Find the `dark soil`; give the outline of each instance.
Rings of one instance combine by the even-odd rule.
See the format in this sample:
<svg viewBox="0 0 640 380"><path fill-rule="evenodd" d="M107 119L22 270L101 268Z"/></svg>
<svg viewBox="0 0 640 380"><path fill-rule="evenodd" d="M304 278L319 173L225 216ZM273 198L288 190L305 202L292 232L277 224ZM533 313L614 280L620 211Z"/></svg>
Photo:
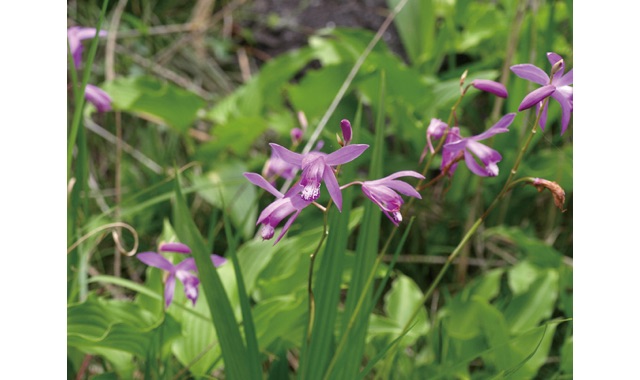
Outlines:
<svg viewBox="0 0 640 380"><path fill-rule="evenodd" d="M367 29L375 32L380 28L390 11L385 0L353 0L349 1L335 0L256 0L248 7L252 15L247 15L247 27L252 30L255 48L273 57L287 51L301 47L307 44L309 37L319 29L330 27L354 27ZM392 24L383 35L383 39L390 49L405 58L405 55L398 34L395 28Z"/></svg>

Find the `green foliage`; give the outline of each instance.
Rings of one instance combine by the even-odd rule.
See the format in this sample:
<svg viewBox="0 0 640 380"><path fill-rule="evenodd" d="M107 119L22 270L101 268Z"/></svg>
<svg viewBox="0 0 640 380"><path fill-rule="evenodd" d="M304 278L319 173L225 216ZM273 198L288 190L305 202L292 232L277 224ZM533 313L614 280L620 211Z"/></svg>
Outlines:
<svg viewBox="0 0 640 380"><path fill-rule="evenodd" d="M535 120L533 111L519 113L509 132L485 142L502 154L499 177L478 179L460 161L456 173L419 192L423 199L407 200L402 212L405 219L397 229L354 185L343 189L343 211L330 204L327 214L312 205L304 209L281 242L263 241L256 233L256 218L275 198L248 182L243 172L263 172L272 141L300 152L289 136L292 128L304 128L303 145L307 143L376 32L359 28L335 27L309 33L307 44L261 61L260 31L248 28L249 12L216 2L214 10L234 14L233 33L212 21L201 41L193 29L176 36L157 26L191 23L192 5L170 2L128 4L119 26L116 77L100 86L112 96L114 112L102 114L83 108L81 92L74 93L69 110L68 177L76 181L68 196L68 245L79 243L67 256L67 335L69 376L97 379L124 378L328 379L335 378L531 379L573 375L572 156L571 129L562 137L559 133L560 108L552 100L545 132L538 130L515 177L538 177L557 182L566 192L565 213L555 208L551 191L538 192L534 186L514 186L476 229L453 262L447 259L500 191ZM366 57L320 135L326 154L340 148L335 138L342 118L353 122L354 143L371 145L363 155L339 169L339 184L377 179L401 170L424 171L418 160L425 146L425 130L432 117L447 120L460 96L460 76L467 70L465 85L478 78L504 82L510 94L504 101L470 87L451 120L468 136L482 133L502 114L516 111L521 99L535 87L503 70L513 64L529 62L549 70L545 52L556 51L573 67L571 3L546 1L533 10L521 2L425 1L409 0L393 21L401 46L379 42ZM121 254L129 246L135 251L156 251L161 242L179 242L191 247L198 273L200 294L195 306L185 297L183 284L177 280L173 303L164 308L166 272ZM81 83L101 83L96 69L71 73L72 89L82 88ZM94 19L99 10L86 3L71 15L81 24ZM125 150L87 129L91 122L123 140ZM287 27L288 18L273 11L263 17L272 30ZM102 226L115 221L131 225L136 237ZM437 155L424 170L427 182L441 172ZM214 252L230 261L218 268L212 266L209 254ZM330 199L324 184L317 203L326 207ZM162 253L173 264L185 259L184 254ZM280 190L292 184L278 178L273 184ZM90 354L97 373L82 364ZM94 40L89 61L102 49ZM315 307L310 314L310 284ZM387 0L390 10L402 1ZM308 124L301 124L298 112L304 113ZM286 217L274 233L278 237ZM145 66L138 55L149 57Z"/></svg>

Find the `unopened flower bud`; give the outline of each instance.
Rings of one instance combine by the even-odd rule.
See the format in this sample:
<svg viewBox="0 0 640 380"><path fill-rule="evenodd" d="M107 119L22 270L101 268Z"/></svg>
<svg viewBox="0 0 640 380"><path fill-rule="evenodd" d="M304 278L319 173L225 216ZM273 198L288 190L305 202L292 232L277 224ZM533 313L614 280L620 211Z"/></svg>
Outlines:
<svg viewBox="0 0 640 380"><path fill-rule="evenodd" d="M508 93L504 85L498 82L493 81L491 80L477 79L472 81L471 85L477 89L483 91L492 93L497 96L504 98L508 97Z"/></svg>
<svg viewBox="0 0 640 380"><path fill-rule="evenodd" d="M303 111L298 111L297 115L298 119L299 122L303 130L303 131L307 129L308 123L306 117Z"/></svg>
<svg viewBox="0 0 640 380"><path fill-rule="evenodd" d="M549 190L553 195L555 205L563 212L567 211L563 207L565 199L565 193L558 183L539 178L533 178L532 185L536 187L539 192L542 192L545 188Z"/></svg>
<svg viewBox="0 0 640 380"><path fill-rule="evenodd" d="M298 145L301 141L303 136L303 133L302 129L298 128L293 128L290 133L292 141L292 142L294 145Z"/></svg>
<svg viewBox="0 0 640 380"><path fill-rule="evenodd" d="M460 81L460 86L463 86L467 76L468 72L468 70L465 70L461 76Z"/></svg>
<svg viewBox="0 0 640 380"><path fill-rule="evenodd" d="M340 124L341 127L344 140L344 145L348 145L351 141L352 137L352 128L350 123L347 119L343 119Z"/></svg>
<svg viewBox="0 0 640 380"><path fill-rule="evenodd" d="M564 61L565 60L561 59L555 63L552 67L551 74L552 77L559 71L564 68Z"/></svg>

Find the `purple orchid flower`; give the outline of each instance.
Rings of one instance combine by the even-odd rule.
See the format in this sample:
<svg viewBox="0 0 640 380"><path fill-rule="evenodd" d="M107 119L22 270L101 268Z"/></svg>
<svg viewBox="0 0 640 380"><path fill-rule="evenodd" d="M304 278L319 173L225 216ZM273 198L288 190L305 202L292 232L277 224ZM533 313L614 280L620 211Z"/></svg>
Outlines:
<svg viewBox="0 0 640 380"><path fill-rule="evenodd" d="M319 198L321 182L324 180L329 194L339 210L341 211L342 205L342 194L334 172L333 166L350 162L362 154L369 146L365 144L356 144L343 147L334 152L327 154L319 152L311 152L304 154L295 153L275 143L270 143L271 146L283 160L302 169L301 180L298 186L302 187L300 195L301 198L306 201L313 201Z"/></svg>
<svg viewBox="0 0 640 380"><path fill-rule="evenodd" d="M471 85L477 89L487 92L493 93L493 94L502 98L507 98L508 93L504 85L500 83L490 80L480 79L476 79L472 81Z"/></svg>
<svg viewBox="0 0 640 380"><path fill-rule="evenodd" d="M94 28L77 26L72 27L68 28L67 33L69 46L75 66L76 68L80 66L82 59L82 53L83 49L82 40L87 39L94 38L96 34L96 29ZM107 36L107 31L103 30L100 30L99 35L101 37Z"/></svg>
<svg viewBox="0 0 640 380"><path fill-rule="evenodd" d="M564 74L565 65L562 57L555 53L550 52L546 54L549 61L554 69L551 78L541 69L531 64L522 64L511 66L511 71L515 73L518 77L534 82L543 86L528 94L521 103L518 109L520 111L524 110L536 105L536 110L539 111L544 99L550 96L560 104L562 111L561 123L562 125L561 134L564 134L568 126L570 118L570 114L573 110L573 86L573 69ZM545 104L539 123L543 131L546 125L548 104Z"/></svg>
<svg viewBox="0 0 640 380"><path fill-rule="evenodd" d="M94 105L99 112L104 112L112 110L111 104L112 100L110 96L103 90L98 87L91 84L87 84L85 88L85 96L86 100Z"/></svg>
<svg viewBox="0 0 640 380"><path fill-rule="evenodd" d="M265 240L271 239L274 235L275 229L283 219L290 215L292 215L285 224L274 245L278 243L288 230L303 209L309 205L312 201L307 201L298 196L300 190L293 187L288 191L286 195L277 190L275 187L259 174L247 172L243 174L250 182L264 189L276 197L277 199L264 209L259 216L256 224L262 224L261 237Z"/></svg>
<svg viewBox="0 0 640 380"><path fill-rule="evenodd" d="M406 195L421 199L420 194L410 185L402 181L395 179L399 177L409 176L417 178L424 179L425 177L414 171L400 171L386 177L372 181L364 181L362 184L362 190L365 195L378 206L397 227L402 220L400 209L404 202L402 198L396 191Z"/></svg>
<svg viewBox="0 0 640 380"><path fill-rule="evenodd" d="M194 258L186 258L174 266L170 261L160 254L155 252L143 252L137 254L137 258L147 265L162 269L169 273L165 285L165 307L168 308L172 301L174 295L176 278L182 282L183 284L186 297L191 300L194 307L198 297L198 286L200 281L196 275L197 269ZM185 254L191 253L190 248L184 244L180 243L166 243L160 245L159 250L162 252L171 252ZM214 266L218 267L227 262L226 258L213 254L212 253L211 258Z"/></svg>
<svg viewBox="0 0 640 380"><path fill-rule="evenodd" d="M466 138L462 138L457 127L452 128L447 136L447 140L443 148L443 153L441 169L443 169L450 164L449 176L453 175L458 163L451 163L459 154L462 150L468 168L475 174L481 176L497 176L499 172L497 164L502 158L499 152L479 142L500 133L508 132L508 127L513 121L515 117L516 113L511 113L502 117L496 124L486 131L476 136ZM476 156L482 164L482 165L476 160Z"/></svg>
<svg viewBox="0 0 640 380"><path fill-rule="evenodd" d="M419 163L421 163L426 155L428 148L432 155L435 151L432 144L431 138L439 139L443 136L447 129L447 124L440 119L432 118L430 123L426 131L426 135L427 145L424 149L421 155Z"/></svg>

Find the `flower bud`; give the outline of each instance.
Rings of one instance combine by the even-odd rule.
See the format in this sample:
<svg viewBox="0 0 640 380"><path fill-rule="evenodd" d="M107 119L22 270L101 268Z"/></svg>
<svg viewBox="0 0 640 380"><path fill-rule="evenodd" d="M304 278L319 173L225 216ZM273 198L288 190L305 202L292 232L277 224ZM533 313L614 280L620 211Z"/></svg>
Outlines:
<svg viewBox="0 0 640 380"><path fill-rule="evenodd" d="M553 77L556 73L564 68L564 61L565 60L561 59L555 63L552 67L551 72L551 77Z"/></svg>
<svg viewBox="0 0 640 380"><path fill-rule="evenodd" d="M347 119L343 119L340 124L341 127L345 145L348 145L352 138L352 128L350 123Z"/></svg>
<svg viewBox="0 0 640 380"><path fill-rule="evenodd" d="M477 79L472 81L471 85L477 89L482 91L489 92L497 96L504 98L508 97L508 93L504 85L498 82L496 82L491 80Z"/></svg>
<svg viewBox="0 0 640 380"><path fill-rule="evenodd" d="M302 141L303 133L302 129L298 128L293 128L290 133L293 145L297 145L296 146Z"/></svg>
<svg viewBox="0 0 640 380"><path fill-rule="evenodd" d="M303 131L307 129L308 123L305 114L303 111L298 111L297 115L298 119Z"/></svg>

